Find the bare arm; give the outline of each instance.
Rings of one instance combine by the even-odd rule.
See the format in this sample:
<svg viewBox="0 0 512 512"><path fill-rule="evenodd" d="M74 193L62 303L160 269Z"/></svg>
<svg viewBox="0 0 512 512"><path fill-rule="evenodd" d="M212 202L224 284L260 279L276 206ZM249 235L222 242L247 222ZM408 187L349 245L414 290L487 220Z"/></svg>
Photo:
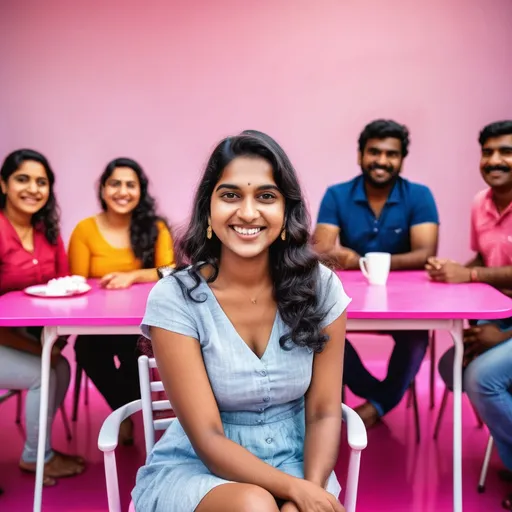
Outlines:
<svg viewBox="0 0 512 512"><path fill-rule="evenodd" d="M267 490L276 497L292 501L292 489L297 479L282 472L265 463L238 444L225 437L218 407L205 368L199 343L196 339L171 332L161 328L151 327L152 344L158 364L158 368L166 391L175 412L198 456L212 473L222 478L237 482L254 484Z"/></svg>
<svg viewBox="0 0 512 512"><path fill-rule="evenodd" d="M133 271L134 283L142 283L155 282L159 280L156 268L152 268L150 269L142 269Z"/></svg>
<svg viewBox="0 0 512 512"><path fill-rule="evenodd" d="M483 267L475 266L474 268L477 274L477 279L479 282L483 282L500 289L504 289L508 290L512 289L512 266L508 265L509 266L497 267Z"/></svg>
<svg viewBox="0 0 512 512"><path fill-rule="evenodd" d="M142 269L124 272L112 272L103 276L100 282L100 285L108 289L125 289L136 283L145 283L158 281L158 276L156 268L152 268L150 269Z"/></svg>
<svg viewBox="0 0 512 512"><path fill-rule="evenodd" d="M410 230L411 244L411 251L407 253L392 255L391 260L391 270L419 270L424 268L428 258L436 255L438 242L438 225L434 223L423 223L412 226Z"/></svg>
<svg viewBox="0 0 512 512"><path fill-rule="evenodd" d="M322 352L315 354L312 380L306 396L306 431L304 461L305 479L324 487L336 463L338 456L341 426L341 394L346 323L346 311L344 313L324 330L329 336L329 340Z"/></svg>
<svg viewBox="0 0 512 512"><path fill-rule="evenodd" d="M359 260L360 256L351 249L337 245L337 241L339 236L340 228L337 226L329 224L318 224L315 230L314 237L314 249L319 255L323 262L338 269L343 269L350 270L359 269Z"/></svg>
<svg viewBox="0 0 512 512"><path fill-rule="evenodd" d="M471 282L473 277L477 281L485 283L497 288L503 293L512 297L512 266L492 267L485 267L483 260L480 254L476 254L476 256L464 266L451 260L434 258L429 259L426 269L432 279L439 282L460 283L466 283Z"/></svg>

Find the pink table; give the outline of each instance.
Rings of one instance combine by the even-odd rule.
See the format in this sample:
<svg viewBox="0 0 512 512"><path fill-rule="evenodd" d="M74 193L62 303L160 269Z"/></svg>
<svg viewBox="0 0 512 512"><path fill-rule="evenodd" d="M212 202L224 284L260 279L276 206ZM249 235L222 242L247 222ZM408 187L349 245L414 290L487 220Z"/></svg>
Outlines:
<svg viewBox="0 0 512 512"><path fill-rule="evenodd" d="M146 301L153 284L138 284L127 290L106 290L99 287L97 281L89 281L93 288L88 294L67 299L47 299L30 297L22 292L12 292L0 297L0 326L22 327L29 326L44 326L42 338L42 376L36 478L33 512L40 512L42 504L43 475L44 467L44 451L46 435L46 419L48 412L48 402L51 350L59 335L92 334L140 334L139 326L145 310Z"/></svg>
<svg viewBox="0 0 512 512"><path fill-rule="evenodd" d="M359 271L339 273L347 293L353 300L349 307L347 329L353 331L404 330L426 330L443 329L450 333L455 345L454 380L454 511L462 511L461 376L463 345L462 332L464 319L481 319L504 318L512 316L512 301L491 287L482 284L450 285L430 282L424 272L408 272L392 273L386 287L369 286ZM33 511L40 512L42 503L42 485L46 423L42 418L47 418L50 359L52 346L59 335L85 334L137 334L144 311L147 297L152 285L135 285L130 290L116 291L107 291L100 288L92 281L93 290L86 295L70 299L40 299L29 297L21 292L10 293L0 297L0 326L22 326L38 325L45 326L43 335L42 378L37 474Z"/></svg>
<svg viewBox="0 0 512 512"><path fill-rule="evenodd" d="M353 299L348 311L347 330L358 331L421 330L445 330L449 332L455 345L453 403L454 415L453 448L453 463L454 511L462 512L462 454L461 397L462 391L463 323L464 319L498 319L512 316L512 300L488 285L477 283L455 285L431 282L424 271L397 272L391 273L386 287L369 286L359 270L349 272L338 272L347 293Z"/></svg>

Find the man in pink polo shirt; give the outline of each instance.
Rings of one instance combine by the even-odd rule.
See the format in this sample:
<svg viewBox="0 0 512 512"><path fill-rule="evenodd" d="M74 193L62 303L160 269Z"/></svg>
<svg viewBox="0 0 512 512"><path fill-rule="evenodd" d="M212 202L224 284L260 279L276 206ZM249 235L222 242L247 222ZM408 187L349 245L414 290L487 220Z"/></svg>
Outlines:
<svg viewBox="0 0 512 512"><path fill-rule="evenodd" d="M430 258L427 265L427 270L432 280L451 283L482 282L490 284L512 297L512 121L501 121L486 126L480 133L479 140L481 147L480 169L483 178L489 187L476 195L472 208L471 219L471 246L477 255L465 266L450 260ZM465 352L464 389L493 436L501 458L508 470L512 471L512 318L502 320L479 322L464 332ZM454 349L450 349L439 361L439 370L448 387L452 386L453 378L452 371ZM502 505L512 511L512 495Z"/></svg>

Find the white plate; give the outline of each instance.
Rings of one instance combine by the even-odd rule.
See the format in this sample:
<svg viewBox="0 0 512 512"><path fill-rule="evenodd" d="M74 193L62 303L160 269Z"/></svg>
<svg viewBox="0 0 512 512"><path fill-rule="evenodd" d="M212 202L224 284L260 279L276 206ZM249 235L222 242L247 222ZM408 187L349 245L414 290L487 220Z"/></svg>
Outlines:
<svg viewBox="0 0 512 512"><path fill-rule="evenodd" d="M78 296L82 295L89 292L92 288L88 284L84 284L82 290L78 291L71 291L61 294L47 293L47 285L37 285L29 287L23 290L25 293L32 296L46 298L62 298Z"/></svg>

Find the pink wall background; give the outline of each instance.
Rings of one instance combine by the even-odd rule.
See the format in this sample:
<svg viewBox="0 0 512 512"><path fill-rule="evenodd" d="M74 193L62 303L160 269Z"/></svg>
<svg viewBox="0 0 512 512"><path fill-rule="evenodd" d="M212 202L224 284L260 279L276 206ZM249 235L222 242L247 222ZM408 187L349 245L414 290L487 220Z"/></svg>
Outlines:
<svg viewBox="0 0 512 512"><path fill-rule="evenodd" d="M477 133L485 123L512 116L511 84L512 10L511 0L434 0L413 2L406 0L287 0L273 1L201 0L178 1L96 0L5 0L0 3L0 156L23 145L45 152L57 173L59 198L63 212L63 228L66 239L77 221L97 211L94 183L108 161L123 154L139 160L149 174L162 210L175 225L186 220L195 183L212 146L222 137L250 127L266 131L281 142L298 169L315 218L325 187L359 173L356 163L356 139L365 123L377 117L391 117L410 126L412 142L403 175L431 186L436 197L442 220L441 253L464 260L469 254L468 214L472 197L483 185L479 175Z"/></svg>

